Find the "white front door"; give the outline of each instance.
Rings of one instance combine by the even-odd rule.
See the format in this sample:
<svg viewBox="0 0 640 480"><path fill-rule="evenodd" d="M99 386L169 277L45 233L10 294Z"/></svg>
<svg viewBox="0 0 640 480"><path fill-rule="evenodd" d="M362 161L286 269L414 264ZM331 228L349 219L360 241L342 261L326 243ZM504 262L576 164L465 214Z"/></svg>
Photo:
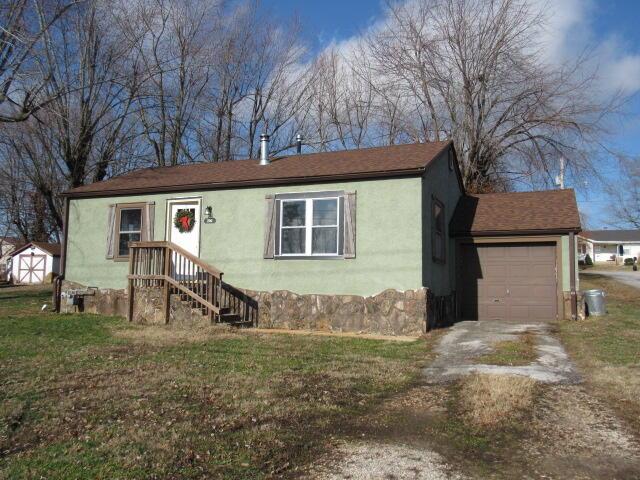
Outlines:
<svg viewBox="0 0 640 480"><path fill-rule="evenodd" d="M169 241L181 247L198 258L199 256L201 214L200 216L201 206L199 200L169 200L168 204L167 237Z"/></svg>

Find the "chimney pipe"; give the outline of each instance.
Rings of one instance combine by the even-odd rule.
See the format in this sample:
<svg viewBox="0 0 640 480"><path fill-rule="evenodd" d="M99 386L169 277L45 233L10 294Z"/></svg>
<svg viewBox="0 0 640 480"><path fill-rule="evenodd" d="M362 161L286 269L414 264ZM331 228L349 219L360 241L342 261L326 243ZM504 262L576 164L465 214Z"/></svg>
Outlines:
<svg viewBox="0 0 640 480"><path fill-rule="evenodd" d="M297 134L296 139L296 148L297 154L301 154L302 150L302 142L303 138L301 134Z"/></svg>
<svg viewBox="0 0 640 480"><path fill-rule="evenodd" d="M269 134L263 133L260 137L260 145L261 143L260 152L260 165L270 165L269 154Z"/></svg>

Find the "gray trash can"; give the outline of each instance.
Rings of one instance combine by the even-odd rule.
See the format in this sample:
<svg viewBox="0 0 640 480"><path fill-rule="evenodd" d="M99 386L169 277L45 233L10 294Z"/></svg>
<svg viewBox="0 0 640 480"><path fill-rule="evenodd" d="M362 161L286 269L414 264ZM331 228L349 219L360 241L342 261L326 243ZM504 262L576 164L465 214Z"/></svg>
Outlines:
<svg viewBox="0 0 640 480"><path fill-rule="evenodd" d="M590 316L601 316L607 314L606 310L605 293L603 290L595 289L584 291L584 296L587 308L587 314Z"/></svg>

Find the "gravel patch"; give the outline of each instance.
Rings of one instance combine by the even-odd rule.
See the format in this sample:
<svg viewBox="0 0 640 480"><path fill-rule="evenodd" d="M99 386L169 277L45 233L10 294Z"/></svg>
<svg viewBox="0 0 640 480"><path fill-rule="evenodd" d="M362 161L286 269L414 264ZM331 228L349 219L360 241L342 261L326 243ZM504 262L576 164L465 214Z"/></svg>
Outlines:
<svg viewBox="0 0 640 480"><path fill-rule="evenodd" d="M573 384L581 382L581 378L560 342L550 334L550 327L548 323L524 323L486 320L488 321L465 321L455 324L441 340L436 349L437 357L423 372L429 384L446 383L472 373L526 376L543 383L554 384ZM534 333L536 343L537 359L528 365L518 366L502 366L474 363L477 358L492 351L492 346L498 342L513 341L526 332Z"/></svg>
<svg viewBox="0 0 640 480"><path fill-rule="evenodd" d="M345 443L340 446L335 454L336 460L328 462L320 467L316 467L312 473L311 478L333 480L365 480L376 479L399 480L462 480L466 478L452 470L437 453L426 449L420 449L400 444L388 444L373 442L358 442L356 443Z"/></svg>

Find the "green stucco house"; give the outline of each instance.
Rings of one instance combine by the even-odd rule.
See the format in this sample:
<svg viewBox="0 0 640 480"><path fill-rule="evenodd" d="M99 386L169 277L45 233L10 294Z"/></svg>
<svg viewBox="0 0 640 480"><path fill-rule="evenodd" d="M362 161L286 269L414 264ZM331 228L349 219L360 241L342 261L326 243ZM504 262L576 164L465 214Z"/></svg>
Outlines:
<svg viewBox="0 0 640 480"><path fill-rule="evenodd" d="M139 322L168 322L188 320L245 322L264 327L311 328L364 331L395 334L418 334L433 326L458 319L509 318L552 319L575 314L575 234L581 230L574 193L570 190L480 195L466 195L452 142L436 142L204 164L144 169L66 192L66 217L59 302L63 310L83 309L100 313L119 313Z"/></svg>

